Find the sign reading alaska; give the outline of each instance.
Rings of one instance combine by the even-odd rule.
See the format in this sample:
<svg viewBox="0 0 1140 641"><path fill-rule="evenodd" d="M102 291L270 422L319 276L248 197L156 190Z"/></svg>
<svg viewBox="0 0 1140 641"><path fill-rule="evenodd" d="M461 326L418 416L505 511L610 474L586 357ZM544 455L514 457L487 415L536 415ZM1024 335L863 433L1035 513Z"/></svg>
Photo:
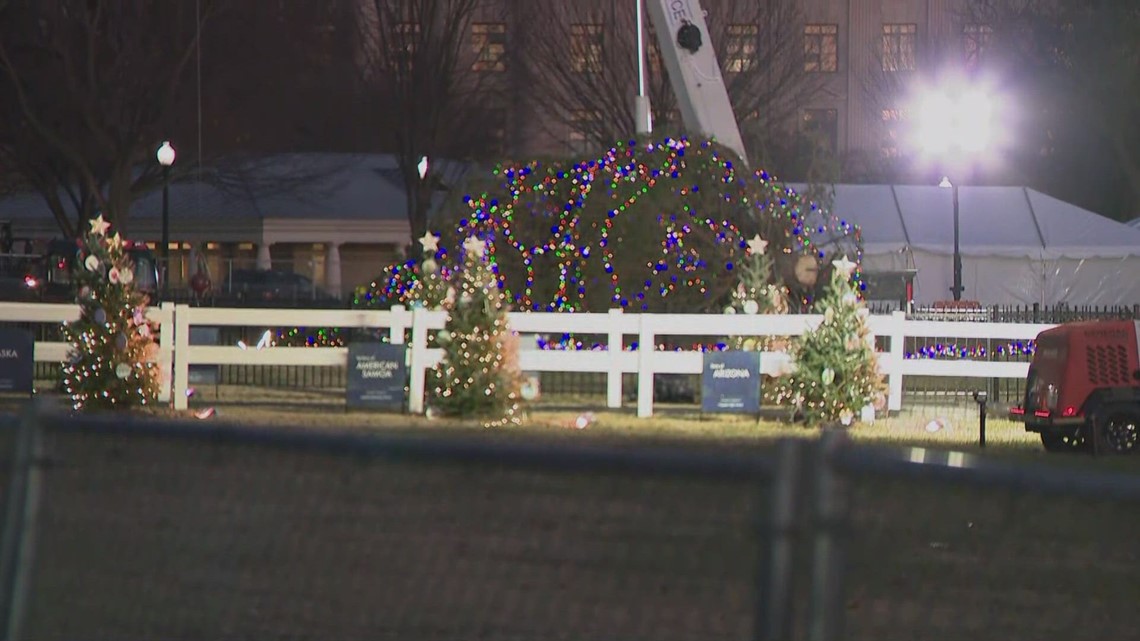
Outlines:
<svg viewBox="0 0 1140 641"><path fill-rule="evenodd" d="M702 412L725 412L758 413L760 409L760 353L748 351L723 351L721 352L705 352L703 356L702 387Z"/></svg>
<svg viewBox="0 0 1140 641"><path fill-rule="evenodd" d="M26 330L14 328L0 328L0 391L32 393L33 389L34 357L34 342L33 335Z"/></svg>

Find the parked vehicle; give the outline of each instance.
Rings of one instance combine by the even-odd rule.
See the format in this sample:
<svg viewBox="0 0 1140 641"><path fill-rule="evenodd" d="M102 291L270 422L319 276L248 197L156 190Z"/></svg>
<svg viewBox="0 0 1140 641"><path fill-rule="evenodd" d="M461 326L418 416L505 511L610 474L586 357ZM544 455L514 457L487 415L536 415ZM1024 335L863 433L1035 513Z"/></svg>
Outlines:
<svg viewBox="0 0 1140 641"><path fill-rule="evenodd" d="M1094 446L1098 450L1123 453L1136 451L1140 446L1140 320L1107 320L1068 323L1039 333L1027 376L1025 397L1022 404L1010 410L1011 418L1024 422L1026 431L1038 433L1045 449L1051 452L1084 450Z"/></svg>
<svg viewBox="0 0 1140 641"><path fill-rule="evenodd" d="M73 273L79 266L78 256L79 242L56 239L45 243L28 240L20 243L21 249L19 253L0 253L0 296L3 300L53 302L60 303L73 302L75 294ZM151 304L157 303L160 283L157 260L146 244L124 241L124 249L134 266L134 281L136 288L149 296Z"/></svg>
<svg viewBox="0 0 1140 641"><path fill-rule="evenodd" d="M340 302L336 297L317 285L309 278L303 275L281 270L240 269L234 271L222 282L217 297L223 300L235 300L238 304L251 305L271 305L304 306L314 304L327 305L335 303L339 306Z"/></svg>

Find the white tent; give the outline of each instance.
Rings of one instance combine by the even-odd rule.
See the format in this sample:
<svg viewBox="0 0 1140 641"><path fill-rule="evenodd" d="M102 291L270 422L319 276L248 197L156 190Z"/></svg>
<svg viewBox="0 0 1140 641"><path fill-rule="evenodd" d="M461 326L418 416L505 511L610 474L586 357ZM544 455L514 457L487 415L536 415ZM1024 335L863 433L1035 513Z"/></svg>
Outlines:
<svg viewBox="0 0 1140 641"><path fill-rule="evenodd" d="M963 300L976 300L985 305L1010 304L1132 305L1140 302L1140 230L1030 189L1017 187L960 187L959 194L960 248L963 259ZM836 185L834 211L839 217L862 227L864 246L864 267L866 271L916 269L914 300L920 305L951 298L953 242L953 189L935 186Z"/></svg>

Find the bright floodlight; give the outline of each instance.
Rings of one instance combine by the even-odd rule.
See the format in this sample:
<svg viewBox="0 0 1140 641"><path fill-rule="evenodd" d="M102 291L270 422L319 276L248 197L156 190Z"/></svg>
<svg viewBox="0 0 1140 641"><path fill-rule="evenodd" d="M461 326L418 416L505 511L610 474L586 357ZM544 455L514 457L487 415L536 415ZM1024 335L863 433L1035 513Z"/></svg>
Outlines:
<svg viewBox="0 0 1140 641"><path fill-rule="evenodd" d="M418 174L421 179L425 177L429 167L429 162L427 156L423 156L419 161L417 168Z"/></svg>
<svg viewBox="0 0 1140 641"><path fill-rule="evenodd" d="M161 166L168 167L173 166L176 156L175 150L168 141L164 141L156 153L156 157Z"/></svg>
<svg viewBox="0 0 1140 641"><path fill-rule="evenodd" d="M992 141L994 110L991 98L981 89L970 87L948 87L932 91L924 96L919 106L918 122L919 143L928 154L940 155L955 152L978 153L984 151Z"/></svg>

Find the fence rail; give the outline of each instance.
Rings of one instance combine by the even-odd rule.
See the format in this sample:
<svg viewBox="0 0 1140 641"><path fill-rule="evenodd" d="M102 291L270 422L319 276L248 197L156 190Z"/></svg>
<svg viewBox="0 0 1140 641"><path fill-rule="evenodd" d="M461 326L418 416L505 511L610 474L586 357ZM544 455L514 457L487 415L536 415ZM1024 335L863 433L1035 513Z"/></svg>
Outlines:
<svg viewBox="0 0 1140 641"><path fill-rule="evenodd" d="M598 336L598 349L566 350L524 349L519 353L521 369L536 372L594 372L606 375L606 403L611 409L623 405L623 375L636 374L637 416L650 417L653 413L655 374L700 374L703 355L698 349L664 349L665 340L679 337L798 336L821 323L821 315L626 314L617 309L609 313L511 313L508 320L512 329L523 334ZM162 398L172 399L176 410L188 407L189 372L192 365L269 365L344 366L348 355L345 347L276 347L257 349L234 345L196 345L189 342L193 327L332 327L365 329L395 344L407 344L410 379L409 410L415 414L424 411L426 372L442 357L442 351L429 346L429 332L444 328L446 312L421 309L359 310L235 309L196 307L166 303L150 314L161 326L159 361L167 373ZM910 319L901 311L886 315L870 315L868 322L879 349L880 368L888 383L888 410L902 409L904 377L952 377L968 379L1024 379L1028 365L1025 361L1000 362L984 358L933 359L908 357L908 342L946 337L979 341L1029 341L1053 325L1036 323L983 323L960 321ZM78 317L77 306L0 303L0 323L64 322ZM37 341L36 361L62 362L70 346L59 342ZM777 374L789 358L784 352L763 352L761 360L763 374Z"/></svg>
<svg viewBox="0 0 1140 641"><path fill-rule="evenodd" d="M1140 567L1136 565L1134 534L1140 523L1140 477L1068 466L1032 465L950 451L859 446L834 430L816 441L786 439L769 448L616 447L597 443L502 440L480 429L465 437L343 434L297 428L270 429L70 415L32 404L20 420L0 420L0 443L9 461L0 555L0 633L3 639L131 638L526 639L618 638L636 640L727 639L857 641L888 638L1085 640L1132 637L1140 620L1135 607Z"/></svg>

